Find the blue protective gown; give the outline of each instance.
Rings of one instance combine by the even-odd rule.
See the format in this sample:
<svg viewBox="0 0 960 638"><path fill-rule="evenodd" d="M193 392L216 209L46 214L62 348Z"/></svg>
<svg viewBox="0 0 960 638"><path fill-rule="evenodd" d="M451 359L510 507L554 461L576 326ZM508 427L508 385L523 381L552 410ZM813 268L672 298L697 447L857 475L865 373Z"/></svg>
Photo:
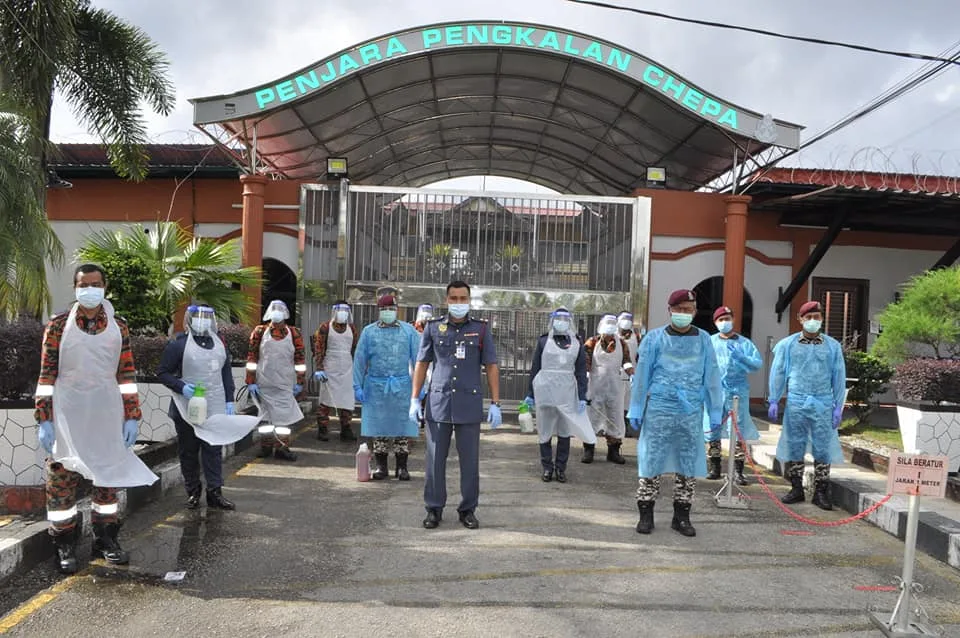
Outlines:
<svg viewBox="0 0 960 638"><path fill-rule="evenodd" d="M748 375L761 369L763 365L763 359L759 351L751 340L741 335L728 339L722 338L719 334L714 334L711 338L720 371L724 393L723 418L732 410L732 399L735 395L740 397L737 425L743 439L749 441L759 440L759 432L750 415L749 406L750 389ZM721 428L717 431L713 431L709 415L704 411L703 423L704 433L706 441L716 441L730 437L729 419L725 420Z"/></svg>
<svg viewBox="0 0 960 638"><path fill-rule="evenodd" d="M641 343L638 367L633 383L628 418L642 421L638 444L638 476L649 479L664 473L676 473L692 477L706 476L706 458L703 440L701 414L705 409L713 423L719 423L723 406L723 388L714 350L707 332L694 328L696 334L679 336L662 327L650 331Z"/></svg>
<svg viewBox="0 0 960 638"><path fill-rule="evenodd" d="M363 387L361 434L368 437L417 437L419 430L417 422L409 419L409 409L412 386L411 370L415 363L421 337L412 325L401 321L387 327L377 322L364 327L357 345L354 360L354 384Z"/></svg>
<svg viewBox="0 0 960 638"><path fill-rule="evenodd" d="M828 464L843 463L844 459L837 430L833 428L832 414L835 407L845 400L846 372L841 345L833 338L822 334L822 344L800 344L801 333L795 333L780 341L774 348L774 358L769 381L769 401L778 401L786 391L787 399L783 417L782 430L776 453L777 458L783 462L791 461L798 462L803 461L806 453L811 451L815 461Z"/></svg>

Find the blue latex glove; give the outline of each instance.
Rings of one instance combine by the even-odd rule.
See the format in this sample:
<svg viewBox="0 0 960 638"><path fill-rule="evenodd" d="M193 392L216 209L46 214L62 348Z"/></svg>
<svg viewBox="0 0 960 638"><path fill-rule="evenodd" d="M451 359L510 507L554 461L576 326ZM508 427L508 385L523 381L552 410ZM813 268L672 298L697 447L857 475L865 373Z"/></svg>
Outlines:
<svg viewBox="0 0 960 638"><path fill-rule="evenodd" d="M135 445L138 434L138 420L130 419L123 422L123 428L124 443L128 448Z"/></svg>
<svg viewBox="0 0 960 638"><path fill-rule="evenodd" d="M427 392L426 383L422 388L418 396L418 398L422 401L426 396Z"/></svg>
<svg viewBox="0 0 960 638"><path fill-rule="evenodd" d="M768 417L770 421L775 422L778 420L779 414L779 407L777 402L770 402L768 410Z"/></svg>
<svg viewBox="0 0 960 638"><path fill-rule="evenodd" d="M193 384L185 383L181 391L184 397L189 400L194 396L195 392L195 387Z"/></svg>
<svg viewBox="0 0 960 638"><path fill-rule="evenodd" d="M639 431L641 427L641 423L639 419L631 418L629 420L631 428L636 431Z"/></svg>
<svg viewBox="0 0 960 638"><path fill-rule="evenodd" d="M293 388L293 392L294 396L298 396L302 393L303 389L303 386L299 384L295 384Z"/></svg>
<svg viewBox="0 0 960 638"><path fill-rule="evenodd" d="M420 399L416 398L411 398L408 415L411 421L419 421L423 416L421 404Z"/></svg>
<svg viewBox="0 0 960 638"><path fill-rule="evenodd" d="M833 415L833 428L838 429L842 419L842 414L844 406L841 404L834 408Z"/></svg>
<svg viewBox="0 0 960 638"><path fill-rule="evenodd" d="M362 387L359 385L354 385L354 394L356 402L363 403L364 395Z"/></svg>
<svg viewBox="0 0 960 638"><path fill-rule="evenodd" d="M249 384L247 386L248 393L252 396L259 398L260 392L259 386L255 383Z"/></svg>
<svg viewBox="0 0 960 638"><path fill-rule="evenodd" d="M580 400L578 403L578 412L579 414L583 414L586 410L587 402L584 400Z"/></svg>
<svg viewBox="0 0 960 638"><path fill-rule="evenodd" d="M41 445L48 453L52 453L53 446L55 441L55 430L52 421L44 421L39 423L38 438Z"/></svg>
<svg viewBox="0 0 960 638"><path fill-rule="evenodd" d="M225 404L225 414L228 415L235 415L235 405L233 402L229 402Z"/></svg>
<svg viewBox="0 0 960 638"><path fill-rule="evenodd" d="M495 429L502 425L502 415L500 407L491 403L487 419L493 429Z"/></svg>
<svg viewBox="0 0 960 638"><path fill-rule="evenodd" d="M314 374L314 378L319 381L322 382L327 382L328 378L326 372L321 370L322 371L316 371Z"/></svg>
<svg viewBox="0 0 960 638"><path fill-rule="evenodd" d="M523 401L529 408L533 408L535 404L534 397L532 396L527 396Z"/></svg>

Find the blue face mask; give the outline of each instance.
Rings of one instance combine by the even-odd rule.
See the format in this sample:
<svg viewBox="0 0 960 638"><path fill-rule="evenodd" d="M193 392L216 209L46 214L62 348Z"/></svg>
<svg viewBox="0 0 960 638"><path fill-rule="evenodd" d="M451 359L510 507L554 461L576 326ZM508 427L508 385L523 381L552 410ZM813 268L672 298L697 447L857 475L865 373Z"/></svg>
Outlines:
<svg viewBox="0 0 960 638"><path fill-rule="evenodd" d="M819 332L822 325L822 321L813 319L803 321L803 330L809 334L815 334Z"/></svg>
<svg viewBox="0 0 960 638"><path fill-rule="evenodd" d="M452 318L457 319L461 319L465 317L468 313L470 308L470 304L450 304L448 308L449 313Z"/></svg>
<svg viewBox="0 0 960 638"><path fill-rule="evenodd" d="M671 313L671 320L674 326L681 329L688 327L692 323L693 319L693 315L684 313Z"/></svg>
<svg viewBox="0 0 960 638"><path fill-rule="evenodd" d="M553 322L553 328L554 332L559 333L564 333L568 332L570 325L570 321L563 319L554 319Z"/></svg>
<svg viewBox="0 0 960 638"><path fill-rule="evenodd" d="M729 334L733 329L733 321L720 321L715 324L720 333L725 334Z"/></svg>
<svg viewBox="0 0 960 638"><path fill-rule="evenodd" d="M379 315L380 321L385 324L392 324L396 322L397 316L397 310L380 310Z"/></svg>

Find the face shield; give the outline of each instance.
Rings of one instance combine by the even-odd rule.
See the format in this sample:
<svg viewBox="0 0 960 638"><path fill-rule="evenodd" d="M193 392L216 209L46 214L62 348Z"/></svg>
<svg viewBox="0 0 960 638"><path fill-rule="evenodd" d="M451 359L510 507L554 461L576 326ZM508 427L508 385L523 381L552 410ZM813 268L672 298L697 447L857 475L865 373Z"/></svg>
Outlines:
<svg viewBox="0 0 960 638"><path fill-rule="evenodd" d="M349 324L353 322L351 305L344 303L338 303L333 305L331 313L331 321L336 324Z"/></svg>
<svg viewBox="0 0 960 638"><path fill-rule="evenodd" d="M560 308L551 313L550 318L550 327L549 332L553 334L565 334L572 337L575 336L575 329L572 314L564 308Z"/></svg>
<svg viewBox="0 0 960 638"><path fill-rule="evenodd" d="M633 327L633 314L628 312L624 312L617 316L617 325L620 330L625 331L631 330Z"/></svg>
<svg viewBox="0 0 960 638"><path fill-rule="evenodd" d="M418 307L415 322L425 322L433 317L434 310L432 305L428 304L423 304Z"/></svg>
<svg viewBox="0 0 960 638"><path fill-rule="evenodd" d="M184 321L185 330L189 333L195 336L213 336L218 332L214 310L207 306L200 306L192 305L187 308Z"/></svg>
<svg viewBox="0 0 960 638"><path fill-rule="evenodd" d="M609 314L603 316L598 323L597 332L603 336L607 336L616 335L618 328L618 320L614 315Z"/></svg>
<svg viewBox="0 0 960 638"><path fill-rule="evenodd" d="M289 311L285 303L280 300L272 300L268 306L263 316L263 321L269 321L273 323L280 323L286 321L290 316Z"/></svg>

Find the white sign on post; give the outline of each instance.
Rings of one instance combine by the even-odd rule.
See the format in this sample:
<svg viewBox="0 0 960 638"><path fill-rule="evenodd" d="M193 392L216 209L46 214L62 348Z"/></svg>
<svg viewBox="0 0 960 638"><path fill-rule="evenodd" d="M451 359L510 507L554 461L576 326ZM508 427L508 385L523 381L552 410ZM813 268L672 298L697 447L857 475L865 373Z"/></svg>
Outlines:
<svg viewBox="0 0 960 638"><path fill-rule="evenodd" d="M887 492L894 494L933 497L945 497L949 467L949 458L945 456L918 455L898 453L891 456L888 471Z"/></svg>

